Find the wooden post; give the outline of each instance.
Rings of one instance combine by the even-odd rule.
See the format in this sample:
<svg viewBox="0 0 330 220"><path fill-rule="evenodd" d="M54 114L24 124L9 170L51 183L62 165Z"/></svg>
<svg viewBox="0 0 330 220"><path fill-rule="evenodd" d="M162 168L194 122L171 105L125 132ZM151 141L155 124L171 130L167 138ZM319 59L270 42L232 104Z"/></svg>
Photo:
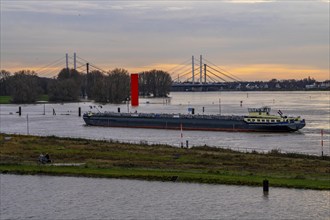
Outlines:
<svg viewBox="0 0 330 220"><path fill-rule="evenodd" d="M21 106L19 106L19 108L18 113L20 117L21 115Z"/></svg>
<svg viewBox="0 0 330 220"><path fill-rule="evenodd" d="M81 107L79 107L78 110L78 116L81 117Z"/></svg>
<svg viewBox="0 0 330 220"><path fill-rule="evenodd" d="M269 182L266 178L264 181L263 179L263 191L264 193L268 193L269 191Z"/></svg>

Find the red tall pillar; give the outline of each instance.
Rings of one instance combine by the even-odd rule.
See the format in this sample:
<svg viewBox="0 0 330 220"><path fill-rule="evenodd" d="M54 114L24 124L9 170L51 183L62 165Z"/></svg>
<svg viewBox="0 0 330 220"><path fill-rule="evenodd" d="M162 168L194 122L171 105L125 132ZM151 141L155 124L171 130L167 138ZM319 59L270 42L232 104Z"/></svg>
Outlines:
<svg viewBox="0 0 330 220"><path fill-rule="evenodd" d="M131 104L133 107L137 107L139 104L139 99L138 80L139 82L138 74L131 74Z"/></svg>

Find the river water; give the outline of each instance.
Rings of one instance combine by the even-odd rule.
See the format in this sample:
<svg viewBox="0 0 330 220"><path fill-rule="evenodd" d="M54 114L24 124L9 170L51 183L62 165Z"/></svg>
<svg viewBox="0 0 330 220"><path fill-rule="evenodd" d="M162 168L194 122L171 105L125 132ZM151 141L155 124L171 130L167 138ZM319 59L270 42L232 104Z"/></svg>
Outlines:
<svg viewBox="0 0 330 220"><path fill-rule="evenodd" d="M264 195L261 187L254 187L196 184L164 182L153 182L133 180L126 180L72 177L32 176L5 175L0 173L0 181L1 185L0 192L0 219L82 219L329 219L330 215L329 208L329 201L330 191L320 191L276 188L270 188L269 195Z"/></svg>
<svg viewBox="0 0 330 220"><path fill-rule="evenodd" d="M22 117L17 116L18 105L0 105L0 132L5 133L29 134L46 136L51 135L66 137L78 137L107 140L111 139L128 142L166 143L175 146L179 146L181 141L188 142L189 146L206 144L211 146L231 148L237 150L249 151L253 149L260 151L269 151L273 149L278 149L284 152L294 152L321 155L322 150L321 141L321 129L324 129L323 148L324 154L330 155L330 91L318 92L173 92L170 99L152 99L144 98L140 99L140 106L133 109L124 104L122 105L108 104L98 108L98 104L87 102L56 104L50 103L44 104L22 105ZM189 108L195 108L195 114L247 115L247 107L258 107L266 106L271 106L275 115L279 109L286 115L300 116L306 119L307 126L300 131L292 133L249 133L227 132L189 131L183 131L183 139L181 139L180 131L172 130L92 127L86 126L82 118L78 116L78 108L81 107L82 112L93 111L115 111L119 108L124 112L131 111L161 113L187 113ZM52 115L54 108L56 115Z"/></svg>

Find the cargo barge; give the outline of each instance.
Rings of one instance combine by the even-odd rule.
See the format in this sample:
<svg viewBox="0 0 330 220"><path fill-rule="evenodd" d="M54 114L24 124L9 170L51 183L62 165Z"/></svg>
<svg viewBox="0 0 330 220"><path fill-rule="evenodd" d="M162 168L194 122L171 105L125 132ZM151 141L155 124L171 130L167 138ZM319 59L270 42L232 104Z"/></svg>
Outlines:
<svg viewBox="0 0 330 220"><path fill-rule="evenodd" d="M303 128L305 125L305 120L300 118L300 116L294 117L283 116L281 112L279 115L270 115L271 108L267 107L263 107L261 108L248 108L249 115L245 116L238 116L234 115L230 116L212 115L177 114L138 113L119 113L113 112L95 113L89 112L84 114L83 118L86 124L90 126L120 127L137 128L168 129L200 130L211 131L224 131L247 132L293 132Z"/></svg>

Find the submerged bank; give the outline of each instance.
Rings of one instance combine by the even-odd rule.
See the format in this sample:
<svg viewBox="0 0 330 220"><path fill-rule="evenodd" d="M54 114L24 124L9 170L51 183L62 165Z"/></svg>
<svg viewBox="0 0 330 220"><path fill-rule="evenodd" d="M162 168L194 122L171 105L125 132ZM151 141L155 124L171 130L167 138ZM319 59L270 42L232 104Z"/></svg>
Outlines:
<svg viewBox="0 0 330 220"><path fill-rule="evenodd" d="M270 186L330 190L330 157L322 157L295 154L282 154L275 150L268 153L245 153L224 149L205 147L195 147L188 149L184 149L163 145L128 144L126 143L99 141L83 139L60 138L52 136L47 137L0 134L0 172L5 173L30 174L65 175L95 177L121 178L167 181L196 182L201 183L247 185L260 186L264 179L269 179ZM41 165L36 162L40 153L48 153L53 161L53 164ZM74 164L78 166L68 166Z"/></svg>

